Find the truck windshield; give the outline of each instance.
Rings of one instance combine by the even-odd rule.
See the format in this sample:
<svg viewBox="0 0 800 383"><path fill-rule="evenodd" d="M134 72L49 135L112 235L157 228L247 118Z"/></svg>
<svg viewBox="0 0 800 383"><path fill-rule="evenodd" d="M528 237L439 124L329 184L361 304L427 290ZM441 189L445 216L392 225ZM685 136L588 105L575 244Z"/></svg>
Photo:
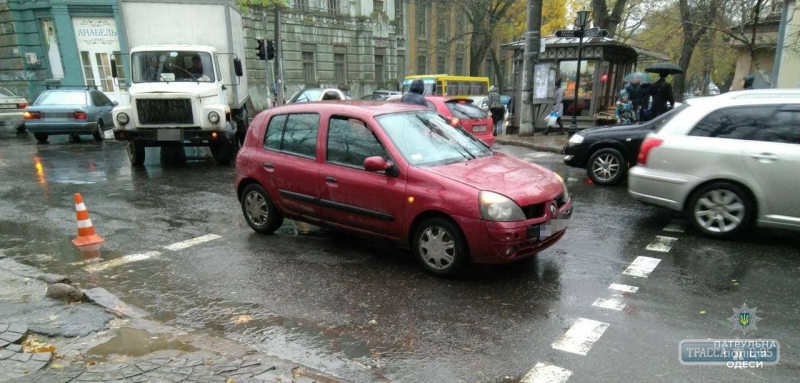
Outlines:
<svg viewBox="0 0 800 383"><path fill-rule="evenodd" d="M206 52L188 51L150 51L148 52L136 52L132 54L131 63L134 83L161 82L215 82L215 73L211 54Z"/></svg>

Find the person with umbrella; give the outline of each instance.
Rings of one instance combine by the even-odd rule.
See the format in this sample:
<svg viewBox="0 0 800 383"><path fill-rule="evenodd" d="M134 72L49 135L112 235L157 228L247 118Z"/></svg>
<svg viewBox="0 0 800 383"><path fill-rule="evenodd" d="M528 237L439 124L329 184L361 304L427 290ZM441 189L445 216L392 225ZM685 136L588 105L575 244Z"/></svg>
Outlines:
<svg viewBox="0 0 800 383"><path fill-rule="evenodd" d="M683 70L677 65L669 63L659 63L644 69L648 72L659 74L659 80L654 83L651 87L650 92L652 99L652 117L655 118L674 108L675 102L671 85L666 81L666 77L671 74L676 74L683 73Z"/></svg>
<svg viewBox="0 0 800 383"><path fill-rule="evenodd" d="M637 121L641 120L640 116L643 96L642 91L642 78L640 73L635 73L631 81L624 89L628 96L633 108Z"/></svg>

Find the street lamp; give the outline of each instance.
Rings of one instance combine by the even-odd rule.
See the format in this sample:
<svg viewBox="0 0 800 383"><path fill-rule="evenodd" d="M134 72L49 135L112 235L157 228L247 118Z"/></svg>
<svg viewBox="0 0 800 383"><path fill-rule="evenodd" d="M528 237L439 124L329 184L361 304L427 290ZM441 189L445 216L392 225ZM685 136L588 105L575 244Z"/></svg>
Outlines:
<svg viewBox="0 0 800 383"><path fill-rule="evenodd" d="M581 76L581 64L582 58L583 38L590 12L585 10L577 11L577 22L580 29L578 34L579 38L578 58L577 67L576 80L574 92L573 114L570 126L567 133L571 134L577 133L578 128L577 121L579 94L579 88Z"/></svg>

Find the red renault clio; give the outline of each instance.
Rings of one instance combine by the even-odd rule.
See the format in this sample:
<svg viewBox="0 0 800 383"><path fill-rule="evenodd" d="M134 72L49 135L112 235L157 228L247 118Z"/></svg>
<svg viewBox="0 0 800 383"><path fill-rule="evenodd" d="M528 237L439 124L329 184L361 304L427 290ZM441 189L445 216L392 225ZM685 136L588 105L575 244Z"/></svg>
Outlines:
<svg viewBox="0 0 800 383"><path fill-rule="evenodd" d="M563 236L572 211L572 203L565 184L558 175L540 166L494 152L484 143L461 129L454 127L435 111L410 104L345 101L295 104L271 109L260 114L253 121L236 162L236 191L246 222L257 233L271 233L279 228L285 218L394 240L409 247L426 270L437 275L453 275L466 263L504 263L530 257L554 244Z"/></svg>

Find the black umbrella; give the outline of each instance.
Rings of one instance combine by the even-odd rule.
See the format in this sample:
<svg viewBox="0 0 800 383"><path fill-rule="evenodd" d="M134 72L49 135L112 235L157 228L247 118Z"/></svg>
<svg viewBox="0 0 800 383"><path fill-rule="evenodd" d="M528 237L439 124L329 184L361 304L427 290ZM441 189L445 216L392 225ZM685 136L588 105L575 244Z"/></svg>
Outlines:
<svg viewBox="0 0 800 383"><path fill-rule="evenodd" d="M645 69L646 72L656 73L660 74L664 73L669 75L670 74L679 74L684 72L682 68L678 65L666 62L661 62L663 63L658 63L650 66Z"/></svg>

